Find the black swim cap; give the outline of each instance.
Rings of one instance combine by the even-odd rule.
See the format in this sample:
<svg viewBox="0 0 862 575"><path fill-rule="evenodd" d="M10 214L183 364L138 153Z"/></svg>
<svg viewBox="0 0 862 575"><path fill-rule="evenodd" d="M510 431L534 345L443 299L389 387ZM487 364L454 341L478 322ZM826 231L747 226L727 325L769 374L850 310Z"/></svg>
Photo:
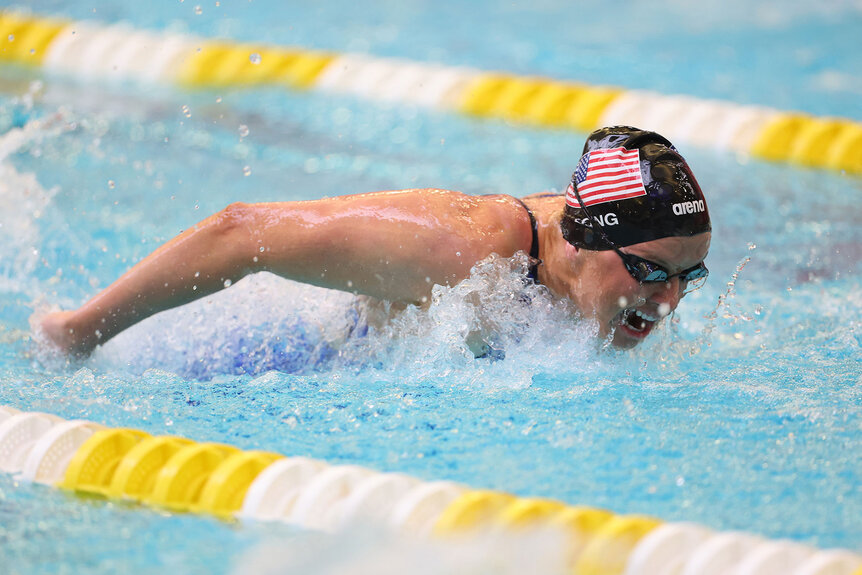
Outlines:
<svg viewBox="0 0 862 575"><path fill-rule="evenodd" d="M712 230L704 196L688 164L669 141L657 133L626 126L615 126L598 129L588 137L576 171L567 190L565 211L561 223L562 235L572 245L591 250L606 250L667 237L691 236Z"/></svg>

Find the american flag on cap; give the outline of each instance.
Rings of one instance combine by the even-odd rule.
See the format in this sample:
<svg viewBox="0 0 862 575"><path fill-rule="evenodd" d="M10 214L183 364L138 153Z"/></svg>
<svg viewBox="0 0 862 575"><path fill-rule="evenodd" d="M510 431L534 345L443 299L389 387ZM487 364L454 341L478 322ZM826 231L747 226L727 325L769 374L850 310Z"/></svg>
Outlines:
<svg viewBox="0 0 862 575"><path fill-rule="evenodd" d="M646 195L640 170L638 149L629 150L623 147L594 150L582 155L574 176L576 186L584 206L588 206L638 197ZM569 185L566 195L566 203L573 208L582 207L574 193L573 186Z"/></svg>

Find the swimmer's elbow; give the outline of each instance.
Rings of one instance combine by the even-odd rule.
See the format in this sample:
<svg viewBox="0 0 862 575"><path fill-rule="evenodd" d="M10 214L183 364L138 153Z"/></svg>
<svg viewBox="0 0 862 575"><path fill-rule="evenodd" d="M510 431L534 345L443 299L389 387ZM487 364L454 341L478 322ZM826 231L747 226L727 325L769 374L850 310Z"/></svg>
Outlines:
<svg viewBox="0 0 862 575"><path fill-rule="evenodd" d="M227 206L220 212L216 216L222 226L226 229L231 229L237 226L243 225L253 218L254 205L242 202L233 202Z"/></svg>

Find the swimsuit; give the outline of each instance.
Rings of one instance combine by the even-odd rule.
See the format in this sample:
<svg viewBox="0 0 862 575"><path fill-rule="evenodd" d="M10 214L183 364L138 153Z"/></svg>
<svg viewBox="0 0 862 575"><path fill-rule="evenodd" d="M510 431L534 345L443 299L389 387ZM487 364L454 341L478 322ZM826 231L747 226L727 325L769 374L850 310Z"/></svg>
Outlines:
<svg viewBox="0 0 862 575"><path fill-rule="evenodd" d="M537 276L537 269L541 261L538 257L539 255L539 250L538 227L537 221L533 213L521 199L513 198L521 204L526 211L530 220L532 231L532 240L529 255L535 263L529 268L527 275L528 279L531 279L534 283L538 283Z"/></svg>

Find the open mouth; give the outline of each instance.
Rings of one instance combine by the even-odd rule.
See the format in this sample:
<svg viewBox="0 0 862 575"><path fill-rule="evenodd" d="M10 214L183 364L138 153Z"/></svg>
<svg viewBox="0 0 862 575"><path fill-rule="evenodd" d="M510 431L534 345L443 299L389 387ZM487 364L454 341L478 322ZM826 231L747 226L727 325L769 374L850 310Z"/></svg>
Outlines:
<svg viewBox="0 0 862 575"><path fill-rule="evenodd" d="M643 338L650 332L657 321L659 321L660 317L652 315L637 309L628 308L621 312L618 324L629 336L637 338Z"/></svg>

